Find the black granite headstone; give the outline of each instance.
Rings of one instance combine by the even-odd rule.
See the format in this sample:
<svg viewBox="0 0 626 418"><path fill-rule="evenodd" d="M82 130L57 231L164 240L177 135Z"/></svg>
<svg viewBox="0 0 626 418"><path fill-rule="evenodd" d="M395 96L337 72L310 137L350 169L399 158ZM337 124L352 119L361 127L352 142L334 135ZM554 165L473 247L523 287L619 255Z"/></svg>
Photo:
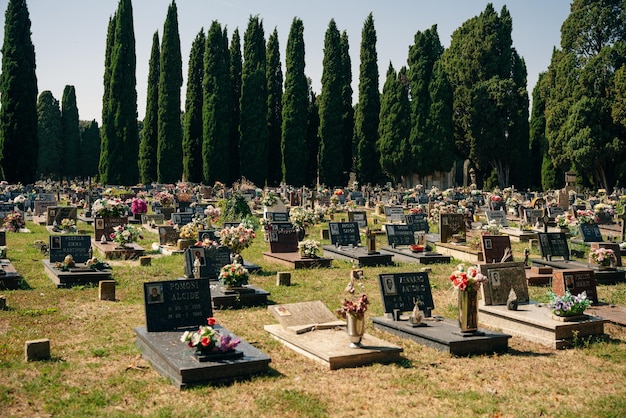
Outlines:
<svg viewBox="0 0 626 418"><path fill-rule="evenodd" d="M206 239L219 243L221 238L220 235L220 231L214 230L199 230L198 233L198 241L202 242Z"/></svg>
<svg viewBox="0 0 626 418"><path fill-rule="evenodd" d="M289 213L285 212L265 212L265 218L270 222L290 222Z"/></svg>
<svg viewBox="0 0 626 418"><path fill-rule="evenodd" d="M415 240L414 231L412 225L404 224L386 224L385 226L388 245L394 246L401 245L411 245L415 244Z"/></svg>
<svg viewBox="0 0 626 418"><path fill-rule="evenodd" d="M183 226L188 224L191 223L194 217L194 213L192 212L176 212L171 214L171 220L174 225Z"/></svg>
<svg viewBox="0 0 626 418"><path fill-rule="evenodd" d="M5 217L15 209L15 205L12 203L0 203L0 218L4 218Z"/></svg>
<svg viewBox="0 0 626 418"><path fill-rule="evenodd" d="M348 220L351 222L357 222L359 228L367 228L367 216L366 212L362 211L348 211Z"/></svg>
<svg viewBox="0 0 626 418"><path fill-rule="evenodd" d="M213 316L210 288L208 279L171 280L169 281L151 282L143 283L146 320L146 327L148 332L154 332L175 330L176 328L206 325L208 317Z"/></svg>
<svg viewBox="0 0 626 418"><path fill-rule="evenodd" d="M6 246L6 232L3 228L1 231L0 229L0 246Z"/></svg>
<svg viewBox="0 0 626 418"><path fill-rule="evenodd" d="M602 234L599 228L598 224L579 224L579 229L584 242L603 242Z"/></svg>
<svg viewBox="0 0 626 418"><path fill-rule="evenodd" d="M554 257L562 257L566 260L569 260L570 255L566 235L563 233L538 233L540 251L543 258L550 260Z"/></svg>
<svg viewBox="0 0 626 418"><path fill-rule="evenodd" d="M111 241L110 234L113 233L115 227L128 224L128 217L96 217L94 221L94 225L95 239L100 241L102 236L104 235L108 241Z"/></svg>
<svg viewBox="0 0 626 418"><path fill-rule="evenodd" d="M77 220L77 207L73 206L48 206L47 209L47 216L46 225L52 225L56 222L59 226L63 219L71 219L75 221Z"/></svg>
<svg viewBox="0 0 626 418"><path fill-rule="evenodd" d="M463 214L447 214L441 213L439 221L439 229L440 239L442 243L448 242L452 237L452 235L463 233L466 231L465 226L465 220Z"/></svg>
<svg viewBox="0 0 626 418"><path fill-rule="evenodd" d="M417 303L420 310L426 311L426 308L434 309L434 304L428 276L427 272L412 272L409 273L379 274L379 282L385 313L393 313L395 309L403 312L412 311Z"/></svg>
<svg viewBox="0 0 626 418"><path fill-rule="evenodd" d="M329 222L329 233L332 245L348 246L351 245L356 246L360 245L360 236L358 222Z"/></svg>
<svg viewBox="0 0 626 418"><path fill-rule="evenodd" d="M289 253L298 251L298 237L294 226L290 223L267 223L265 228L269 238L270 248L270 253Z"/></svg>
<svg viewBox="0 0 626 418"><path fill-rule="evenodd" d="M49 257L51 263L62 262L67 255L72 255L74 261L78 263L84 263L88 261L91 255L91 236L87 235L51 235L49 238Z"/></svg>
<svg viewBox="0 0 626 418"><path fill-rule="evenodd" d="M227 247L219 246L212 246L208 247L198 246L191 246L186 249L185 254L185 276L189 278L204 278L217 279L221 268L231 262L230 257L230 251ZM195 270L195 263L197 258L199 265L199 275L196 277Z"/></svg>
<svg viewBox="0 0 626 418"><path fill-rule="evenodd" d="M425 214L405 214L405 221L407 225L410 225L415 232L420 231L427 233L429 232L429 224L427 218Z"/></svg>

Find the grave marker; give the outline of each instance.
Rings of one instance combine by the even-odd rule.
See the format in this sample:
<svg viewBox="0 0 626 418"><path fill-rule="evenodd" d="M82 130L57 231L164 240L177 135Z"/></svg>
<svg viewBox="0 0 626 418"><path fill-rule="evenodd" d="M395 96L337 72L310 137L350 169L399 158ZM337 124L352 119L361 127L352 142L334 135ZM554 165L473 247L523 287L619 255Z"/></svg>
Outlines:
<svg viewBox="0 0 626 418"><path fill-rule="evenodd" d="M159 245L176 245L179 238L180 238L179 231L172 226L158 226L159 240Z"/></svg>
<svg viewBox="0 0 626 418"><path fill-rule="evenodd" d="M542 224L543 226L542 218L543 214L542 209L540 209L524 208L524 219L527 224L531 225L535 225L539 222L541 227Z"/></svg>
<svg viewBox="0 0 626 418"><path fill-rule="evenodd" d="M598 224L579 224L579 230L584 242L603 242L602 234L599 228Z"/></svg>
<svg viewBox="0 0 626 418"><path fill-rule="evenodd" d="M332 245L345 246L351 245L356 246L360 246L360 236L358 224L357 222L329 222L329 232Z"/></svg>
<svg viewBox="0 0 626 418"><path fill-rule="evenodd" d="M488 279L481 287L482 296L485 305L506 305L511 289L515 292L518 303L529 303L529 297L527 281L523 262L506 262L504 263L480 264L481 273Z"/></svg>
<svg viewBox="0 0 626 418"><path fill-rule="evenodd" d="M566 260L569 260L570 255L566 235L563 233L538 233L540 252L541 250L542 257L548 260L552 260L552 257L562 257Z"/></svg>
<svg viewBox="0 0 626 418"><path fill-rule="evenodd" d="M188 278L199 278L218 279L221 267L231 263L230 256L230 251L227 247L221 246L212 246L208 247L198 246L190 246L185 251L185 276ZM199 275L196 277L196 260L198 260Z"/></svg>
<svg viewBox="0 0 626 418"><path fill-rule="evenodd" d="M463 214L440 214L439 224L440 242L445 243L451 240L452 235L463 233L464 234L466 230L465 227L465 220Z"/></svg>
<svg viewBox="0 0 626 418"><path fill-rule="evenodd" d="M414 232L422 231L428 234L429 230L429 224L425 214L406 214L405 217L405 223L412 226Z"/></svg>
<svg viewBox="0 0 626 418"><path fill-rule="evenodd" d="M47 208L57 206L57 202L54 200L35 200L34 203L34 215L36 216L40 216L47 212Z"/></svg>
<svg viewBox="0 0 626 418"><path fill-rule="evenodd" d="M268 310L279 322L281 326L297 334L301 334L316 329L325 329L345 325L345 321L338 319L320 300L278 305L269 306Z"/></svg>
<svg viewBox="0 0 626 418"><path fill-rule="evenodd" d="M500 210L492 211L494 210L486 210L485 213L488 222L494 221L500 225L502 227L508 228L508 222L506 217L506 213L504 211Z"/></svg>
<svg viewBox="0 0 626 418"><path fill-rule="evenodd" d="M0 203L0 218L2 219L5 217L15 209L15 205L12 203Z"/></svg>
<svg viewBox="0 0 626 418"><path fill-rule="evenodd" d="M410 272L408 273L379 274L379 285L381 292L385 313L391 314L395 311L403 312L412 311L417 303L421 311L434 310L434 304L427 272Z"/></svg>
<svg viewBox="0 0 626 418"><path fill-rule="evenodd" d="M50 226L55 223L60 226L63 219L71 219L76 222L77 218L77 207L73 206L48 206L47 209L47 216L46 225Z"/></svg>
<svg viewBox="0 0 626 418"><path fill-rule="evenodd" d="M180 227L188 224L192 222L194 217L194 213L192 212L176 212L171 214L171 220L173 224L178 226Z"/></svg>
<svg viewBox="0 0 626 418"><path fill-rule="evenodd" d="M264 213L265 219L266 219L270 222L290 222L289 213L287 212L266 212Z"/></svg>
<svg viewBox="0 0 626 418"><path fill-rule="evenodd" d="M72 255L73 259L76 263L86 263L91 257L91 237L88 235L51 235L49 239L49 258L51 263L62 262L67 255Z"/></svg>
<svg viewBox="0 0 626 418"><path fill-rule="evenodd" d="M502 260L505 254L506 248L511 249L510 237L505 235L481 235L481 245L483 254L483 258L486 263L497 263L509 261L513 261L512 252L506 260Z"/></svg>
<svg viewBox="0 0 626 418"><path fill-rule="evenodd" d="M552 291L559 296L563 296L568 289L570 293L575 296L583 292L586 292L587 298L595 304L598 304L598 299L596 287L596 281L593 270L582 270L568 269L564 270L553 270Z"/></svg>
<svg viewBox="0 0 626 418"><path fill-rule="evenodd" d="M351 222L357 222L358 226L358 227L362 229L367 228L367 216L366 212L362 211L349 211L348 214L348 220Z"/></svg>
<svg viewBox="0 0 626 418"><path fill-rule="evenodd" d="M0 246L6 246L6 231L5 229L1 229L0 232Z"/></svg>
<svg viewBox="0 0 626 418"><path fill-rule="evenodd" d="M411 245L415 244L415 237L412 225L402 224L386 224L385 226L388 245L392 246L405 245Z"/></svg>
<svg viewBox="0 0 626 418"><path fill-rule="evenodd" d="M163 224L165 218L163 214L142 214L141 217L141 223L145 225L145 224L149 224L153 223L158 225Z"/></svg>
<svg viewBox="0 0 626 418"><path fill-rule="evenodd" d="M108 241L111 241L110 234L113 233L115 227L128 224L128 217L95 217L94 223L95 239L100 241L102 236L104 235Z"/></svg>
<svg viewBox="0 0 626 418"><path fill-rule="evenodd" d="M396 206L385 206L385 209L386 221L391 223L392 222L403 222L404 220L404 210L402 207Z"/></svg>
<svg viewBox="0 0 626 418"><path fill-rule="evenodd" d="M181 279L169 281L149 282L143 283L146 320L146 327L148 332L167 331L182 327L188 327L206 324L207 318L213 316L210 289L208 279L192 279L188 280Z"/></svg>
<svg viewBox="0 0 626 418"><path fill-rule="evenodd" d="M285 253L298 252L298 240L296 231L294 225L290 223L268 223L265 227L268 235L270 246L270 253Z"/></svg>
<svg viewBox="0 0 626 418"><path fill-rule="evenodd" d="M610 242L594 242L590 244L592 249L604 248L613 250L614 253L616 257L616 267L622 267L622 261L620 245L616 243Z"/></svg>

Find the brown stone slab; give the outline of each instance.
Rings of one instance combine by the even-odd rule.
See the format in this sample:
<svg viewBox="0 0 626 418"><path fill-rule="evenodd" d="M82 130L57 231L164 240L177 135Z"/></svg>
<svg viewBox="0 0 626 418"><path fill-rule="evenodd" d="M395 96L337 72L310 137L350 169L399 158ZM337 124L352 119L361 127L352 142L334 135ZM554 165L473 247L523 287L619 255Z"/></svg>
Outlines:
<svg viewBox="0 0 626 418"><path fill-rule="evenodd" d="M342 368L362 366L376 362L386 363L400 361L403 349L366 333L363 337L360 348L350 348L348 336L345 328L341 328L317 330L301 334L291 332L278 323L273 325L265 325L264 329L280 342L297 352L326 366L331 370Z"/></svg>
<svg viewBox="0 0 626 418"><path fill-rule="evenodd" d="M622 326L626 326L626 307L603 303L602 302L597 305L593 305L585 311L585 313L603 318L615 324Z"/></svg>
<svg viewBox="0 0 626 418"><path fill-rule="evenodd" d="M263 259L270 262L275 262L295 269L314 268L325 268L332 267L332 260L329 258L320 257L316 258L302 258L298 252L279 253L263 252Z"/></svg>
<svg viewBox="0 0 626 418"><path fill-rule="evenodd" d="M66 288L79 285L97 284L102 280L110 280L111 276L111 270L97 271L89 269L89 271L76 271L72 272L70 271L64 272L53 267L55 266L48 260L42 260L44 267L44 271L52 281L56 284L58 288Z"/></svg>
<svg viewBox="0 0 626 418"><path fill-rule="evenodd" d="M346 246L339 247L335 245L326 245L322 247L325 255L331 258L339 260L352 262L354 264L358 267L385 265L393 265L394 263L392 259L393 255L385 253L379 252L378 251L373 254L368 254L367 248L361 247L352 247Z"/></svg>
<svg viewBox="0 0 626 418"><path fill-rule="evenodd" d="M104 244L96 240L92 240L92 245L98 249L105 257L105 259L121 259L126 260L137 259L144 255L145 249L136 243L125 244L127 248L118 248L116 243L112 242L108 242Z"/></svg>
<svg viewBox="0 0 626 418"><path fill-rule="evenodd" d="M324 305L322 301L319 300L315 301L311 301L287 304L269 306L268 310L279 322L284 328L292 332L299 333L307 332L316 329L331 328L338 326L345 325L345 321L339 319Z"/></svg>
<svg viewBox="0 0 626 418"><path fill-rule="evenodd" d="M270 292L251 286L245 286L245 290L239 291L225 291L222 286L216 283L211 283L211 298L213 309L228 309L245 307L250 306L260 306L267 305L268 299Z"/></svg>
<svg viewBox="0 0 626 418"><path fill-rule="evenodd" d="M481 251L472 249L468 246L463 244L446 243L442 242L436 242L436 251L444 255L450 256L455 258L458 260L472 262L476 263L483 260L483 255Z"/></svg>

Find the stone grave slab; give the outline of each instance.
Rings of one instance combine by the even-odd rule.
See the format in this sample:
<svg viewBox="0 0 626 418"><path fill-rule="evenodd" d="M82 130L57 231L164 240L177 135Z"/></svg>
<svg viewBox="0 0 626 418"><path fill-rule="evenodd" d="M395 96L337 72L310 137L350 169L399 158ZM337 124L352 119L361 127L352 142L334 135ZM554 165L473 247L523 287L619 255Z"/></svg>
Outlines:
<svg viewBox="0 0 626 418"><path fill-rule="evenodd" d="M549 217L555 219L557 216L564 215L565 212L563 207L555 206L551 206L547 208L547 210Z"/></svg>
<svg viewBox="0 0 626 418"><path fill-rule="evenodd" d="M171 214L171 220L173 224L178 226L180 227L192 222L194 217L194 213L192 212L176 212Z"/></svg>
<svg viewBox="0 0 626 418"><path fill-rule="evenodd" d="M51 263L59 262L63 262L66 256L71 255L76 263L85 263L92 257L91 242L91 235L51 235L49 238L49 258Z"/></svg>
<svg viewBox="0 0 626 418"><path fill-rule="evenodd" d="M41 216L45 214L47 214L47 208L49 207L53 207L57 206L57 203L53 196L53 200L35 200L34 203L34 216Z"/></svg>
<svg viewBox="0 0 626 418"><path fill-rule="evenodd" d="M374 254L369 254L366 248L361 246L344 246L326 245L321 248L323 248L325 256L333 259L351 262L357 267L394 265L393 254L376 251Z"/></svg>
<svg viewBox="0 0 626 418"><path fill-rule="evenodd" d="M385 206L385 211L386 221L390 223L399 222L404 222L404 210L402 207L398 206Z"/></svg>
<svg viewBox="0 0 626 418"><path fill-rule="evenodd" d="M94 217L94 226L95 240L100 241L103 235L106 237L107 241L111 241L110 234L113 233L115 226L128 225L128 217Z"/></svg>
<svg viewBox="0 0 626 418"><path fill-rule="evenodd" d="M159 244L165 246L176 246L177 242L180 237L180 232L172 226L159 226L158 229L159 240Z"/></svg>
<svg viewBox="0 0 626 418"><path fill-rule="evenodd" d="M563 296L567 290L573 295L577 295L585 291L588 299L592 301L592 303L597 304L599 300L597 295L596 282L593 270L589 269L569 269L565 270L557 270L553 271L552 290L557 296Z"/></svg>
<svg viewBox="0 0 626 418"><path fill-rule="evenodd" d="M591 316L579 321L566 322L554 319L547 305L532 302L520 305L516 311L508 310L506 306L496 305L486 305L479 300L479 323L512 335L556 349L568 348L574 346L575 340L591 338L596 339L605 339L604 325L607 321L602 318Z"/></svg>
<svg viewBox="0 0 626 418"><path fill-rule="evenodd" d="M184 254L185 258L185 277L190 278L207 278L217 280L220 272L220 269L231 262L230 255L230 251L227 247L221 246L212 246L208 247L200 246L191 246L186 249ZM198 260L198 277L196 277L196 260Z"/></svg>
<svg viewBox="0 0 626 418"><path fill-rule="evenodd" d="M580 224L578 227L584 242L600 242L604 241L598 224Z"/></svg>
<svg viewBox="0 0 626 418"><path fill-rule="evenodd" d="M560 257L565 260L569 260L570 254L566 234L564 233L538 233L539 245L542 257L548 260L552 260L553 257Z"/></svg>
<svg viewBox="0 0 626 418"><path fill-rule="evenodd" d="M143 283L146 318L146 326L135 328L137 346L142 352L142 356L151 363L156 370L179 388L200 384L218 384L227 383L254 375L268 372L269 357L242 339L236 350L242 352L242 356L221 360L202 362L197 361L191 349L179 340L184 330L195 330L200 325L206 325L207 317L213 316L208 279L186 279L168 281ZM236 338L229 330L216 324L213 328L224 335L231 335Z"/></svg>
<svg viewBox="0 0 626 418"><path fill-rule="evenodd" d="M403 246L407 246L415 244L415 236L414 231L412 225L404 224L385 224L385 228L388 245L392 247Z"/></svg>
<svg viewBox="0 0 626 418"><path fill-rule="evenodd" d="M405 214L405 224L412 226L413 231L416 232L422 231L428 234L429 230L429 224L427 218L425 214Z"/></svg>
<svg viewBox="0 0 626 418"><path fill-rule="evenodd" d="M359 246L361 241L359 227L357 222L328 222L331 245L342 246Z"/></svg>
<svg viewBox="0 0 626 418"><path fill-rule="evenodd" d="M406 263L428 264L445 263L450 263L451 257L435 251L422 251L412 250L407 247L394 247L386 246L381 249L381 254L386 254L393 255L395 261Z"/></svg>
<svg viewBox="0 0 626 418"><path fill-rule="evenodd" d="M505 235L481 235L481 245L484 263L498 263L502 262L513 261L512 251L505 260L503 260L507 249L511 250L512 246L511 247L510 237Z"/></svg>
<svg viewBox="0 0 626 418"><path fill-rule="evenodd" d="M289 253L298 252L298 240L296 231L294 225L290 223L269 223L264 227L268 235L270 247L270 253Z"/></svg>
<svg viewBox="0 0 626 418"><path fill-rule="evenodd" d="M22 281L21 275L17 272L15 268L8 259L0 259L0 290L12 290L19 289Z"/></svg>
<svg viewBox="0 0 626 418"><path fill-rule="evenodd" d="M42 260L45 272L58 288L66 288L79 285L93 285L97 284L102 280L109 280L111 276L111 269L98 270L92 269L85 264L92 256L92 241L90 235L53 235L49 237L49 259ZM67 255L72 255L73 259L76 265L64 271L54 265L63 262Z"/></svg>
<svg viewBox="0 0 626 418"><path fill-rule="evenodd" d="M237 309L245 307L260 306L264 306L268 304L268 297L270 296L270 292L260 288L250 285L244 286L244 289L227 290L217 282L211 282L211 298L213 309Z"/></svg>
<svg viewBox="0 0 626 418"><path fill-rule="evenodd" d="M15 205L12 203L0 203L0 219L4 218L15 209Z"/></svg>
<svg viewBox="0 0 626 418"><path fill-rule="evenodd" d="M268 311L279 320L280 324L265 325L264 329L276 339L293 350L326 366L332 370L348 367L355 367L370 364L374 362L388 363L401 360L402 348L365 333L359 348L350 348L348 335L345 329L345 321L338 321L335 315L324 305L319 301L313 302L303 302L303 305L295 304L277 305L268 307Z"/></svg>
<svg viewBox="0 0 626 418"><path fill-rule="evenodd" d="M374 327L393 334L439 350L448 352L454 355L465 355L507 351L509 335L502 334L481 329L477 333L470 336L462 336L457 323L438 317L432 317L431 313L434 308L434 304L427 272L407 272L409 273L379 274L378 279L382 297L385 316L372 318ZM418 325L411 324L407 315L402 315L403 312L413 311L416 303L427 317Z"/></svg>
<svg viewBox="0 0 626 418"><path fill-rule="evenodd" d="M72 220L76 222L77 218L77 207L73 206L48 206L47 211L46 226L52 226L56 222L57 225L60 225L62 220L67 218Z"/></svg>
<svg viewBox="0 0 626 418"><path fill-rule="evenodd" d="M524 218L525 222L530 225L534 226L538 224L539 228L543 226L543 222L542 219L543 213L542 209L524 208L523 210Z"/></svg>
<svg viewBox="0 0 626 418"><path fill-rule="evenodd" d="M440 214L439 225L439 229L440 239L442 243L446 243L451 241L453 235L462 233L465 234L465 222L463 214Z"/></svg>
<svg viewBox="0 0 626 418"><path fill-rule="evenodd" d="M494 221L495 222L502 227L508 227L508 221L506 217L506 213L504 211L500 210L492 211L494 210L486 210L485 213L488 222Z"/></svg>
<svg viewBox="0 0 626 418"><path fill-rule="evenodd" d="M162 225L165 220L165 218L163 214L142 214L141 217L141 222L143 225L147 225L151 224Z"/></svg>
<svg viewBox="0 0 626 418"><path fill-rule="evenodd" d="M332 267L332 259L327 257L326 246L324 246L324 256L321 256L313 258L303 258L299 252L285 252L281 253L269 252L263 252L262 254L265 261L277 263L295 269L324 268L328 268Z"/></svg>
<svg viewBox="0 0 626 418"><path fill-rule="evenodd" d="M523 262L506 262L502 263L489 263L480 265L481 273L488 279L481 287L482 297L485 305L506 305L511 289L516 293L518 303L523 304L529 303L529 297L527 281Z"/></svg>
<svg viewBox="0 0 626 418"><path fill-rule="evenodd" d="M367 213L364 211L348 211L348 221L351 222L357 222L359 229L363 229L367 228L368 224L367 217Z"/></svg>
<svg viewBox="0 0 626 418"><path fill-rule="evenodd" d="M436 247L437 251L442 254L451 257L453 257L458 260L476 263L483 261L483 255L481 250L474 249L463 243L437 242Z"/></svg>
<svg viewBox="0 0 626 418"><path fill-rule="evenodd" d="M104 243L98 240L93 240L92 245L108 260L122 259L123 260L135 260L145 255L145 249L135 242L126 244L122 247L113 242L108 241Z"/></svg>
<svg viewBox="0 0 626 418"><path fill-rule="evenodd" d="M268 212L264 212L264 217L271 223L289 223L290 221L289 213L287 212L274 212L266 211Z"/></svg>

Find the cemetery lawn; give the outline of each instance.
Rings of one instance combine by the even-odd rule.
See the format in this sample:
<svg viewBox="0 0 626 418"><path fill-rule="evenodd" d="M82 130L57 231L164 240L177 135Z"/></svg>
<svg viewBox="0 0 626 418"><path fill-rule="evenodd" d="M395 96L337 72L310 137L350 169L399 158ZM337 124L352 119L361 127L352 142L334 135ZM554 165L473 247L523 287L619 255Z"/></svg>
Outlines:
<svg viewBox="0 0 626 418"><path fill-rule="evenodd" d="M57 288L44 272L41 252L31 244L36 240L49 240L45 227L29 223L30 234L7 233L8 258L25 279L24 289L3 291L8 309L0 312L0 415L4 417L20 416L195 417L270 417L425 416L433 417L472 416L501 417L541 416L558 417L614 417L626 415L626 330L609 324L605 328L609 338L605 341L578 340L575 349L555 350L514 337L510 339L508 353L457 358L374 329L369 319L366 332L403 348L402 361L332 371L282 345L263 330L264 325L277 323L265 307L214 311L217 321L271 357L270 374L223 386L201 386L179 391L144 360L135 345L134 327L145 325L142 282L183 278L184 264L182 255L160 256L150 251L152 242L158 241L157 235L148 233L140 243L153 258L151 266L140 266L138 261L112 261L117 301L98 301L98 287ZM244 258L261 266L263 271L252 276L249 283L270 292L271 303L290 303L320 299L333 312L341 303L352 265L335 259L331 269L291 271L291 287L276 286L276 272L289 270L263 261L262 254L268 247L259 234L251 247L243 251ZM432 314L455 318L457 300L448 277L458 263L429 265L435 308ZM423 265L405 265L365 268L364 286L371 302L366 318L384 315L377 281L378 273L419 271ZM39 362L24 362L24 341L46 338L50 339L52 360ZM626 306L626 283L598 286L599 300ZM529 287L531 300L548 302L548 287ZM515 259L521 262L526 243L514 244ZM309 237L320 240L319 227L309 229ZM84 233L93 233L92 227L78 223ZM535 247L530 257L540 257ZM377 246L385 244L379 235Z"/></svg>

